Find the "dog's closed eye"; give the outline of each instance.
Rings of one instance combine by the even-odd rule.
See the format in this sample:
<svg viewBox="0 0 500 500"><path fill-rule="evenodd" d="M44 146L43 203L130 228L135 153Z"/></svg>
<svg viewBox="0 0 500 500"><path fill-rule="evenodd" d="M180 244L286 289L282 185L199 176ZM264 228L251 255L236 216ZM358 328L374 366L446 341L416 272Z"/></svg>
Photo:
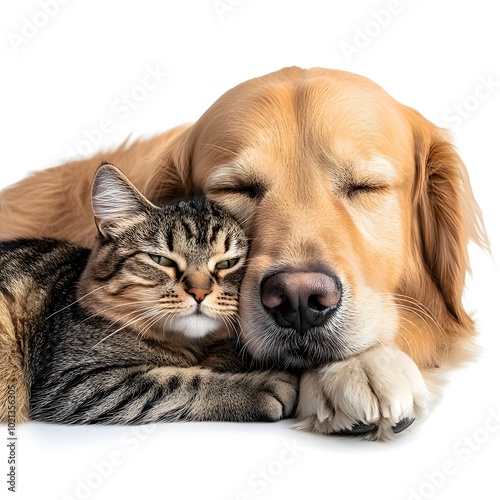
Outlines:
<svg viewBox="0 0 500 500"><path fill-rule="evenodd" d="M353 183L347 186L346 191L348 198L352 199L360 195L364 194L368 194L384 190L387 186L377 184L365 183L361 183L357 184Z"/></svg>
<svg viewBox="0 0 500 500"><path fill-rule="evenodd" d="M265 195L266 191L265 187L262 183L256 182L254 183L244 184L231 186L227 186L214 190L218 194L233 194L242 195L247 197L251 199L261 199Z"/></svg>

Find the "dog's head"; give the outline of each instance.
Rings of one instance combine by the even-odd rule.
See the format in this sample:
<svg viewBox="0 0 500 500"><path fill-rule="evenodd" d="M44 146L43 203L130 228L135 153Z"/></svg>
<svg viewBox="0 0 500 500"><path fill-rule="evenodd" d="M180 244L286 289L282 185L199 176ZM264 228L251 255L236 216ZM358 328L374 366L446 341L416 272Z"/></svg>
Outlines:
<svg viewBox="0 0 500 500"><path fill-rule="evenodd" d="M165 160L149 183L149 195L157 198L177 195L179 191L203 192L234 214L244 226L251 242L251 252L241 292L242 339L249 352L259 360L301 369L348 357L379 343L396 342L421 365L439 364L450 341L469 335L473 326L460 301L467 267L467 242L471 238L484 243L484 234L464 166L444 133L413 110L400 104L372 82L357 75L331 70L290 68L243 83L225 94L165 152Z"/></svg>

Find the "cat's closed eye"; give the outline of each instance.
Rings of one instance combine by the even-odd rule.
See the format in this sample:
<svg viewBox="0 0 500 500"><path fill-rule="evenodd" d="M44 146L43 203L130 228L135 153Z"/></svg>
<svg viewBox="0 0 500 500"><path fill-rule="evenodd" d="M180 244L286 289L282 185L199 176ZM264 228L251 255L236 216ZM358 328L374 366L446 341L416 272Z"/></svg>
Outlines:
<svg viewBox="0 0 500 500"><path fill-rule="evenodd" d="M161 266L168 267L177 267L177 265L175 261L166 257L158 255L153 254L149 254L149 256L153 261Z"/></svg>

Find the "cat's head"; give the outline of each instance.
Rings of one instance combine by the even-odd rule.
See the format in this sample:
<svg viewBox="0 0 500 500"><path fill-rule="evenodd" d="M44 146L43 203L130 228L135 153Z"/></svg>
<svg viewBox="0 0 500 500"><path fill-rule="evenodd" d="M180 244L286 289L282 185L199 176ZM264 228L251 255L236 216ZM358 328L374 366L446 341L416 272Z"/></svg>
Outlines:
<svg viewBox="0 0 500 500"><path fill-rule="evenodd" d="M180 200L159 208L149 202L116 167L105 163L96 173L92 190L92 205L98 231L96 243L79 286L79 294L85 306L93 312L114 322L117 330L125 326L146 336L177 335L189 338L199 338L220 329L235 330L238 322L238 293L243 274L248 245L243 231L233 217L203 197Z"/></svg>

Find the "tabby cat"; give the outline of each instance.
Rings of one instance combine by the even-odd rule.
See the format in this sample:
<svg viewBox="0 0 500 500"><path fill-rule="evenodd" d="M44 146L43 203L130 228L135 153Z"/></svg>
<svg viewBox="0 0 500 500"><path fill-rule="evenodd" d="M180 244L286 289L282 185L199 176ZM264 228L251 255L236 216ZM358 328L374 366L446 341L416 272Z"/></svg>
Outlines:
<svg viewBox="0 0 500 500"><path fill-rule="evenodd" d="M71 424L140 424L159 421L192 420L271 421L290 416L295 404L297 386L295 376L269 370L253 370L236 349L235 332L238 326L238 294L247 252L247 242L241 229L232 217L204 198L193 198L158 207L146 200L117 168L108 164L97 169L92 192L92 204L98 230L95 246L90 250L63 241L47 239L23 239L0 243L0 296L3 307L7 307L23 357L23 368L29 399L30 419Z"/></svg>

